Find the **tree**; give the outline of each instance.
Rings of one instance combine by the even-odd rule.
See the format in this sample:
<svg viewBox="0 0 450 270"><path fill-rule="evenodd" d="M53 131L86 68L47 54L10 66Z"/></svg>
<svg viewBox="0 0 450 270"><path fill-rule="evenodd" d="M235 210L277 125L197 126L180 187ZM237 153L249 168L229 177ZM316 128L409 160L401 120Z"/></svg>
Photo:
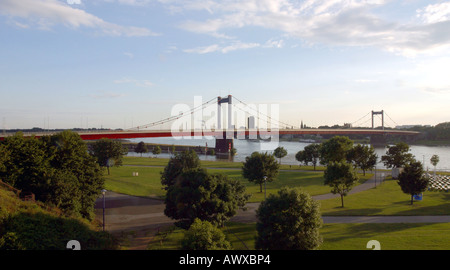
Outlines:
<svg viewBox="0 0 450 270"><path fill-rule="evenodd" d="M5 182L20 190L34 193L37 200L44 201L44 195L47 189L46 182L47 176L51 170L44 143L35 137L25 138L21 132L19 132L14 135L4 139L4 148L3 152L8 153L8 157L4 157L6 163L3 164L3 172L0 171L0 178Z"/></svg>
<svg viewBox="0 0 450 270"><path fill-rule="evenodd" d="M94 204L104 185L104 181L101 170L94 157L89 154L86 144L77 133L70 131L64 131L51 136L44 136L40 138L24 138L22 134L18 133L13 136L6 138L0 149L5 149L8 154L8 160L4 165L7 169L0 173L0 177L16 188L25 191L34 193L36 200L59 207L65 213L84 217L92 220L94 216Z"/></svg>
<svg viewBox="0 0 450 270"><path fill-rule="evenodd" d="M243 177L249 181L260 185L260 192L262 192L262 184L266 181L271 182L275 180L278 174L279 168L280 165L276 162L274 156L270 154L266 153L252 152L251 156L247 156L243 164L242 171Z"/></svg>
<svg viewBox="0 0 450 270"><path fill-rule="evenodd" d="M350 149L347 155L347 160L355 165L355 167L358 167L363 170L363 175L365 175L366 170L368 170L374 168L376 164L377 160L377 156L373 147L374 146L371 146L358 144L351 149Z"/></svg>
<svg viewBox="0 0 450 270"><path fill-rule="evenodd" d="M409 145L403 142L400 142L395 145L391 146L389 146L385 156L384 154L381 159L386 167L391 168L399 168L414 160L413 155L409 152L410 150Z"/></svg>
<svg viewBox="0 0 450 270"><path fill-rule="evenodd" d="M436 176L436 167L439 162L439 156L437 155L433 155L430 160L431 163L434 167L434 179Z"/></svg>
<svg viewBox="0 0 450 270"><path fill-rule="evenodd" d="M201 166L198 156L194 150L184 151L176 154L170 158L168 163L164 169L161 173L161 183L167 191L167 188L175 183L178 176L184 172L194 169L199 169Z"/></svg>
<svg viewBox="0 0 450 270"><path fill-rule="evenodd" d="M10 157L11 153L9 149L4 145L0 143L0 179L1 179L3 174L4 176L7 172L7 164L10 164L11 162Z"/></svg>
<svg viewBox="0 0 450 270"><path fill-rule="evenodd" d="M425 191L429 183L429 178L423 175L423 168L421 162L417 161L413 161L405 165L403 172L400 173L398 177L398 181L397 181L400 186L402 191L407 194L411 194L411 206L413 203L414 195L418 195L424 191Z"/></svg>
<svg viewBox="0 0 450 270"><path fill-rule="evenodd" d="M227 241L224 233L218 228L214 226L208 221L203 221L199 219L195 219L193 223L190 227L184 234L181 244L183 250L231 250L231 244Z"/></svg>
<svg viewBox="0 0 450 270"><path fill-rule="evenodd" d="M278 195L270 194L268 198L262 202L257 210L257 214L258 220L257 225L257 236L255 244L256 249L273 250L310 250L317 249L322 242L319 232L322 222L319 205L311 196L304 191L285 187L279 190Z"/></svg>
<svg viewBox="0 0 450 270"><path fill-rule="evenodd" d="M334 162L329 163L324 173L324 177L325 179L324 184L332 187L331 193L336 194L340 194L341 198L341 204L344 208L344 202L343 197L347 195L348 193L357 182L358 178L351 164L344 161Z"/></svg>
<svg viewBox="0 0 450 270"><path fill-rule="evenodd" d="M157 156L158 155L162 152L161 151L160 145L159 147L158 145L154 147L152 151L153 154Z"/></svg>
<svg viewBox="0 0 450 270"><path fill-rule="evenodd" d="M196 218L204 221L208 221L217 226L223 226L225 221L236 214L238 209L244 207L249 197L245 192L245 188L239 180L229 179L226 175L220 174L208 174L205 169L200 168L187 171L184 172L177 177L176 183L168 187L165 202L166 206L164 213L169 217L178 220L175 224L180 227L185 228L189 228Z"/></svg>
<svg viewBox="0 0 450 270"><path fill-rule="evenodd" d="M280 146L281 147L277 147L274 151L274 156L280 159L280 165L281 163L281 158L285 157L287 154L287 150L284 148Z"/></svg>
<svg viewBox="0 0 450 270"><path fill-rule="evenodd" d="M310 144L305 147L304 150L300 151L296 154L296 160L300 162L304 162L306 166L310 161L313 165L315 170L316 170L316 166L319 161L320 157L320 144Z"/></svg>
<svg viewBox="0 0 450 270"><path fill-rule="evenodd" d="M48 190L48 198L52 198L50 201L69 211L79 211L80 215L91 220L95 217L94 210L94 205L96 200L104 187L104 180L102 171L95 157L90 155L86 144L77 133L67 130L55 135L41 138L45 143L51 154L50 166L54 168L54 172L49 179L51 184Z"/></svg>
<svg viewBox="0 0 450 270"><path fill-rule="evenodd" d="M122 157L127 154L127 150L123 147L121 142L112 140L107 138L104 138L97 141L92 145L92 149L91 154L97 158L98 164L102 167L106 167L109 175L110 173L110 167L114 166L118 166L122 165Z"/></svg>
<svg viewBox="0 0 450 270"><path fill-rule="evenodd" d="M337 162L341 161L346 160L347 155L349 150L353 148L353 141L347 137L343 136L334 136L334 137L322 143L320 147L320 155L322 164L327 164L330 162Z"/></svg>
<svg viewBox="0 0 450 270"><path fill-rule="evenodd" d="M140 153L142 158L142 154L144 153L147 153L148 152L148 148L147 147L143 141L142 141L138 143L135 149L135 151L136 153Z"/></svg>

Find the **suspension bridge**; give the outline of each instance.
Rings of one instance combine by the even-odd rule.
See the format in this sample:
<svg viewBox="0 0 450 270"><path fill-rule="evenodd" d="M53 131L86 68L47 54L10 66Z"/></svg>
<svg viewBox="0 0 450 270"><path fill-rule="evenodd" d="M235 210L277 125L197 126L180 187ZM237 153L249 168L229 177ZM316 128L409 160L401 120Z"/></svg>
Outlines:
<svg viewBox="0 0 450 270"><path fill-rule="evenodd" d="M205 102L194 100L194 107L190 108L186 105L172 108L171 116L157 121L123 130L101 130L85 132L81 131L77 132L83 140L96 140L104 138L115 139L147 138L164 137L173 137L216 138L216 153L228 153L233 146L233 139L276 139L281 135L354 135L358 134L380 138L389 135L402 135L409 136L419 134L417 132L385 128L385 115L392 122L397 125L385 111L372 111L344 128L306 128L302 126L297 128L292 125L279 120L279 107L275 104L248 104L233 96L229 95L225 97L216 97ZM374 123L378 116L382 126L375 128ZM31 136L38 137L52 134L48 132L40 134L36 133ZM1 140L12 134L0 134ZM363 127L371 120L371 127Z"/></svg>

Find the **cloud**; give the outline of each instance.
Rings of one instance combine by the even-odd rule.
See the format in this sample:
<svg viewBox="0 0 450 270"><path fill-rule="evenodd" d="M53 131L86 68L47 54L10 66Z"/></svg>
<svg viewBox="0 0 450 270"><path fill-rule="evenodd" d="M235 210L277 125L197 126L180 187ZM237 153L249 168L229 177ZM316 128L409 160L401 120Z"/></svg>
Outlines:
<svg viewBox="0 0 450 270"><path fill-rule="evenodd" d="M74 4L80 5L81 4L81 0L67 0L67 3L71 5Z"/></svg>
<svg viewBox="0 0 450 270"><path fill-rule="evenodd" d="M446 2L442 3L429 5L422 9L417 10L417 17L421 18L425 23L434 23L439 22L446 21L450 19L450 2Z"/></svg>
<svg viewBox="0 0 450 270"><path fill-rule="evenodd" d="M122 78L124 79L114 80L113 83L118 84L134 84L135 86L142 87L150 87L154 86L154 84L147 80L139 80L127 78Z"/></svg>
<svg viewBox="0 0 450 270"><path fill-rule="evenodd" d="M129 52L124 52L124 55L130 58L131 59L135 58L134 57L134 54Z"/></svg>
<svg viewBox="0 0 450 270"><path fill-rule="evenodd" d="M188 1L166 0L160 0L160 2L186 10L203 10L208 12L209 16L203 16L203 20L188 20L181 23L180 27L185 30L200 34L206 34L215 37L230 37L226 32L233 31L234 39L239 39L237 30L258 27L271 30L279 31L288 36L299 39L305 44L311 46L318 44L330 46L339 46L376 47L391 52L409 57L424 53L428 53L449 48L450 41L450 2L445 2L427 6L411 14L411 18L419 17L420 21L410 20L402 23L398 18L379 15L379 8L392 1L376 0L309 0L301 1L279 0L256 0L240 1L236 0L208 1L204 4L196 0Z"/></svg>
<svg viewBox="0 0 450 270"><path fill-rule="evenodd" d="M55 0L2 0L0 3L0 14L12 17L17 17L28 20L37 25L39 29L49 30L55 25L63 25L70 28L77 29L83 27L99 30L103 34L113 36L126 36L130 37L143 36L155 36L156 34L146 28L130 26L123 26L104 21L100 18L85 11ZM75 3L76 1L71 1Z"/></svg>
<svg viewBox="0 0 450 270"><path fill-rule="evenodd" d="M217 44L209 45L210 46L199 47L191 49L187 49L183 50L184 52L191 53L203 54L215 52L227 53L233 51L247 49L258 47L260 47L260 44L256 43L250 43L234 42L229 45L225 46L221 46Z"/></svg>

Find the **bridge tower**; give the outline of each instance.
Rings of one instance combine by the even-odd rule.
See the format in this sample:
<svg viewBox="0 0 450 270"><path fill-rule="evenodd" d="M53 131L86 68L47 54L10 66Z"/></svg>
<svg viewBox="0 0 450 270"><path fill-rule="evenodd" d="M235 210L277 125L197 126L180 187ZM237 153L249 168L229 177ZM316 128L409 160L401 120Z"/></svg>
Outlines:
<svg viewBox="0 0 450 270"><path fill-rule="evenodd" d="M216 137L215 152L218 154L227 154L231 152L231 150L234 146L233 137L234 139L234 127L232 124L232 96L228 95L226 98L218 97L217 104L218 104L217 113L218 118L217 127L218 131L223 131L221 138ZM221 108L222 103L228 104L228 108L227 127L224 129L222 126L222 106Z"/></svg>
<svg viewBox="0 0 450 270"><path fill-rule="evenodd" d="M386 135L384 134L377 134L379 135L374 134L370 136L370 143L375 146L382 146L386 144ZM372 111L372 129L375 129L374 122L374 115L376 115L381 114L382 126L382 130L384 130L384 110L380 110L382 111Z"/></svg>
<svg viewBox="0 0 450 270"><path fill-rule="evenodd" d="M382 128L384 131L384 110L382 110L377 112L372 110L372 129L374 129L374 115L376 115L381 114L382 118Z"/></svg>

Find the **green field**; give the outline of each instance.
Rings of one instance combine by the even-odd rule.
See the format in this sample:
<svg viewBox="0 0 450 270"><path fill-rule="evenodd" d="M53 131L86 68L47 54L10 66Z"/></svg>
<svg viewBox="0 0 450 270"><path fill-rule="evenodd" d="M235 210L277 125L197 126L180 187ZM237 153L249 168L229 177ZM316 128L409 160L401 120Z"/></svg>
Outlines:
<svg viewBox="0 0 450 270"><path fill-rule="evenodd" d="M450 250L450 223L421 223L361 224L357 224L324 224L320 231L323 241L320 250L367 250L367 243L371 240L377 240L380 244L381 250ZM232 244L233 249L238 250L254 250L255 237L257 235L255 223L246 224L229 222L223 229L228 241ZM173 227L167 231L159 234L153 241L149 243L148 249L169 250L174 250L179 249L184 230Z"/></svg>
<svg viewBox="0 0 450 270"><path fill-rule="evenodd" d="M106 189L116 192L130 195L163 198L165 193L160 182L160 174L167 163L169 159L144 158L134 157L124 159L124 166L110 168L110 175L106 175ZM323 171L303 171L291 169L292 170L281 170L276 181L266 183L266 195L277 192L280 188L285 186L302 188L312 196L329 193L330 187L323 185ZM231 178L241 180L246 187L247 193L252 195L249 202L261 202L264 198L264 192L260 192L260 186L250 182L242 177L241 167L240 163L224 162L211 162L202 162L202 166L208 169L208 173L222 173ZM371 174L361 175L360 176L360 183L364 182L372 176ZM139 176L133 176L133 172L137 172Z"/></svg>
<svg viewBox="0 0 450 270"><path fill-rule="evenodd" d="M320 230L324 242L319 249L326 250L366 250L367 241L374 240L379 241L383 250L450 250L450 223L402 223L380 224L324 224ZM322 215L356 215L361 216L384 215L450 215L450 192L424 191L423 201L416 201L410 206L410 196L403 193L395 180L387 179L386 181L369 190L344 197L345 207L341 207L340 198L330 199L320 201ZM167 163L168 159L126 157L124 161L125 166L111 168L111 175L106 177L106 186L109 190L132 195L164 198L164 191L160 183L160 173ZM275 193L283 186L302 188L312 196L331 192L329 187L323 185L323 172L321 168L314 172L311 168L284 165L276 181L267 184L267 194ZM264 200L264 193L259 192L259 186L249 182L241 176L241 163L202 161L202 165L211 173L223 173L232 178L241 180L251 195L250 202L258 202ZM253 249L256 234L255 223L248 224L229 222L223 229L234 249L240 250ZM157 235L149 245L148 249L178 249L183 235L183 230L176 228L170 228L170 230ZM360 174L359 184L373 176L369 173L364 177ZM132 176L133 172L138 172L140 176Z"/></svg>
<svg viewBox="0 0 450 270"><path fill-rule="evenodd" d="M410 203L410 195L403 193L400 188L396 180L387 180L375 188L348 196L344 198L345 207L342 209L339 198L320 201L321 205L321 211L323 215L359 215L363 216L372 215L398 215L402 216L421 215L450 215L450 193L446 192L426 191L423 194L423 200L414 202L412 206Z"/></svg>

